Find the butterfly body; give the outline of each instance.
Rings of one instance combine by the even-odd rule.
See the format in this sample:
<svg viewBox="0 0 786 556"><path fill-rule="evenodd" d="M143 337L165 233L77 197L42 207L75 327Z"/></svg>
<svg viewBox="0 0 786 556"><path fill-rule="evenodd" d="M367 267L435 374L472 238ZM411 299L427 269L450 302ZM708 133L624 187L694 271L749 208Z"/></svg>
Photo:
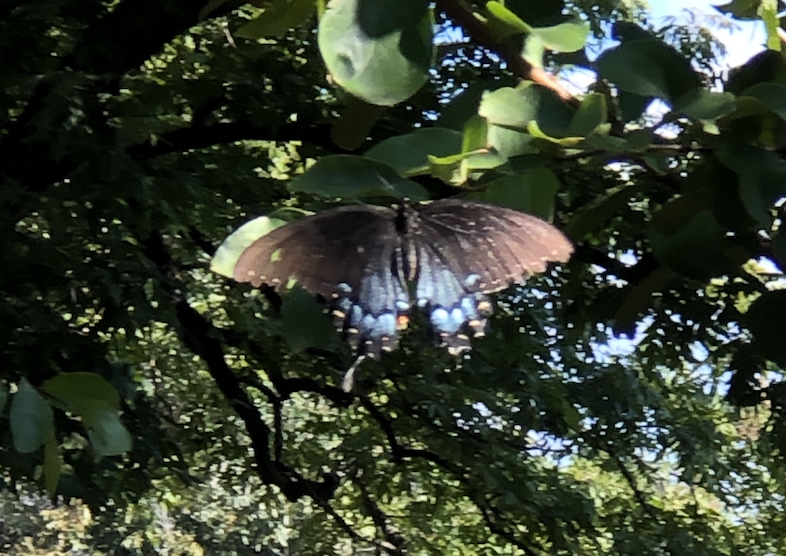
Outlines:
<svg viewBox="0 0 786 556"><path fill-rule="evenodd" d="M283 226L263 236L244 250L234 267L234 279L258 286L265 283L275 287L294 279L304 288L330 301L334 317L353 347L371 356L394 349L413 305L426 312L437 340L455 355L470 348L468 332L481 337L492 308L488 295L545 269L549 261L566 261L572 251L571 243L554 227L536 217L505 208L464 200L449 199L420 205L403 204L395 209L361 204L331 209Z"/></svg>

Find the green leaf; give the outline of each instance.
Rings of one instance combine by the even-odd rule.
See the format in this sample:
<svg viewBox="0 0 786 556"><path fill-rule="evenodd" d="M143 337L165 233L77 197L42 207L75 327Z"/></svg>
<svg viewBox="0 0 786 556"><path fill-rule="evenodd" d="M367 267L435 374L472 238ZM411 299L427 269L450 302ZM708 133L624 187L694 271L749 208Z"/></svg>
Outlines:
<svg viewBox="0 0 786 556"><path fill-rule="evenodd" d="M66 410L82 415L85 404L101 403L112 409L117 410L120 406L120 398L114 387L98 374L86 372L73 372L69 373L62 373L42 384L42 390L50 395L63 405Z"/></svg>
<svg viewBox="0 0 786 556"><path fill-rule="evenodd" d="M506 8L503 3L492 0L486 3L485 8L487 19L487 23L494 37L499 41L503 41L512 36L529 32L531 28L515 14Z"/></svg>
<svg viewBox="0 0 786 556"><path fill-rule="evenodd" d="M469 177L469 173L474 170L494 168L504 163L504 158L486 148L488 128L486 120L476 115L467 121L463 129L461 149L459 153L443 157L429 155L428 159L430 171L433 176L449 184L458 185L466 183Z"/></svg>
<svg viewBox="0 0 786 556"><path fill-rule="evenodd" d="M772 82L786 84L786 61L780 53L770 50L765 50L747 61L743 66L733 69L729 74L729 79L726 85L725 90L739 96L747 89L759 83Z"/></svg>
<svg viewBox="0 0 786 556"><path fill-rule="evenodd" d="M267 216L262 216L253 219L243 225L224 240L217 250L211 262L210 270L227 278L233 278L235 265L243 251L261 237L284 224L284 220Z"/></svg>
<svg viewBox="0 0 786 556"><path fill-rule="evenodd" d="M778 115L781 119L786 120L786 85L778 83L768 82L763 82L755 85L745 90L742 94L747 97L752 97L760 101L774 113Z"/></svg>
<svg viewBox="0 0 786 556"><path fill-rule="evenodd" d="M530 83L525 83L515 88L506 87L484 94L479 109L479 115L487 119L489 124L521 131L527 130L529 122L536 121L539 129L548 136L558 138L565 137L570 123L573 117L573 113L563 101L551 90L541 86Z"/></svg>
<svg viewBox="0 0 786 556"><path fill-rule="evenodd" d="M597 93L592 93L583 99L578 109L571 120L568 128L567 135L585 137L591 133L601 125L607 121L607 107L604 95Z"/></svg>
<svg viewBox="0 0 786 556"><path fill-rule="evenodd" d="M466 123L463 129L461 151L463 153L470 152L485 148L487 143L487 122L481 116L477 115L469 119Z"/></svg>
<svg viewBox="0 0 786 556"><path fill-rule="evenodd" d="M610 135L610 126L605 124L598 127L596 131L585 138L581 145L582 148L590 150L595 149L605 150L614 153L630 153L645 152L654 140L654 133L648 129L639 129L633 130L625 136L620 137Z"/></svg>
<svg viewBox="0 0 786 556"><path fill-rule="evenodd" d="M94 449L99 456L121 454L131 449L131 436L119 420L120 399L115 388L98 374L85 372L61 373L43 384L42 389L58 401L67 410L80 416L85 426Z"/></svg>
<svg viewBox="0 0 786 556"><path fill-rule="evenodd" d="M750 330L754 337L754 345L756 352L761 354L783 367L786 363L786 351L783 342L783 318L786 313L786 291L777 290L765 293L755 301L744 315L742 320L744 325Z"/></svg>
<svg viewBox="0 0 786 556"><path fill-rule="evenodd" d="M207 19L211 13L220 7L228 2L230 0L210 0L200 11L197 18L201 21Z"/></svg>
<svg viewBox="0 0 786 556"><path fill-rule="evenodd" d="M444 157L460 152L463 139L462 134L456 130L444 128L420 128L410 133L389 138L379 143L367 151L364 156L369 159L376 160L386 164L393 168L402 176L411 176L425 174L429 171L429 156Z"/></svg>
<svg viewBox="0 0 786 556"><path fill-rule="evenodd" d="M44 452L43 473L45 489L51 498L55 495L60 479L62 471L62 462L59 453L59 449L54 432L54 427L52 427L44 445Z"/></svg>
<svg viewBox="0 0 786 556"><path fill-rule="evenodd" d="M552 220L554 213L554 203L556 194L560 187L560 182L554 173L547 168L537 167L526 171L518 175L505 176L488 183L482 191L470 194L469 197L489 203L514 209L535 215L547 220Z"/></svg>
<svg viewBox="0 0 786 556"><path fill-rule="evenodd" d="M703 280L735 272L748 258L747 253L729 240L726 236L726 230L720 226L710 208L712 197L708 190L699 190L680 196L665 204L652 218L649 237L653 253L658 260L687 277Z"/></svg>
<svg viewBox="0 0 786 556"><path fill-rule="evenodd" d="M786 194L786 164L777 153L751 147L740 147L732 151L721 151L716 154L721 163L735 171L739 177L740 183L740 195L744 205L750 214L765 228L769 228L772 221L772 209L775 203Z"/></svg>
<svg viewBox="0 0 786 556"><path fill-rule="evenodd" d="M778 32L780 28L780 19L778 15L779 0L760 0L760 5L759 14L767 29L767 48L780 53L782 50L781 40Z"/></svg>
<svg viewBox="0 0 786 556"><path fill-rule="evenodd" d="M397 199L406 198L416 201L428 199L428 195L425 189L415 182L401 177L395 169L384 163L365 157L353 155L333 155L320 158L314 166L291 181L288 186L289 191L308 193L328 197L344 199L356 199L385 197Z"/></svg>
<svg viewBox="0 0 786 556"><path fill-rule="evenodd" d="M432 16L426 1L418 0L332 0L320 22L318 37L319 49L332 76L339 85L354 95L370 103L385 106L392 106L405 100L417 92L427 80L434 53L432 42Z"/></svg>
<svg viewBox="0 0 786 556"><path fill-rule="evenodd" d="M670 46L658 39L642 39L624 43L603 53L596 62L601 77L610 81L624 91L646 97L654 97L667 100L674 104L684 95L701 87L701 79L691 66L689 60Z"/></svg>
<svg viewBox="0 0 786 556"><path fill-rule="evenodd" d="M532 144L533 138L529 133L513 130L502 126L492 125L488 127L488 143L503 159L523 155L530 155L540 153L539 149Z"/></svg>
<svg viewBox="0 0 786 556"><path fill-rule="evenodd" d="M1 415L9 397L9 392L7 384L3 381L0 380L0 413Z"/></svg>
<svg viewBox="0 0 786 556"><path fill-rule="evenodd" d="M324 310L324 306L318 303L314 295L296 286L284 297L281 313L283 334L292 352L301 352L313 347L324 348L328 347L337 336L333 325Z"/></svg>
<svg viewBox="0 0 786 556"><path fill-rule="evenodd" d="M582 49L585 45L590 31L590 27L588 23L579 20L575 20L548 27L531 28L531 32L533 36L537 36L542 42L546 49L557 52L574 52Z"/></svg>
<svg viewBox="0 0 786 556"><path fill-rule="evenodd" d="M236 31L235 35L242 38L256 39L283 35L292 29L304 23L315 13L316 5L314 0L267 0L263 5L263 12L253 20Z"/></svg>
<svg viewBox="0 0 786 556"><path fill-rule="evenodd" d="M730 15L737 19L745 20L750 19L758 19L758 9L761 3L761 0L733 0L727 4L717 6L713 6L718 12L725 14Z"/></svg>
<svg viewBox="0 0 786 556"><path fill-rule="evenodd" d="M355 97L349 97L345 106L341 108L339 118L335 120L331 129L331 138L336 145L347 151L355 150L365 142L372 128L386 109L379 106L367 103Z"/></svg>
<svg viewBox="0 0 786 556"><path fill-rule="evenodd" d="M669 266L659 266L644 278L633 288L628 292L622 305L616 314L614 327L615 333L633 336L636 331L636 327L640 317L651 307L654 294L664 291L676 274Z"/></svg>
<svg viewBox="0 0 786 556"><path fill-rule="evenodd" d="M647 108L653 101L653 97L638 95L624 91L618 91L617 102L619 106L620 118L622 122L631 122L638 121L642 116Z"/></svg>
<svg viewBox="0 0 786 556"><path fill-rule="evenodd" d="M693 93L691 93L682 99L678 106L673 109L695 119L705 121L714 121L732 113L736 110L737 105L736 98L733 94L724 92L714 92L703 89L698 89Z"/></svg>
<svg viewBox="0 0 786 556"><path fill-rule="evenodd" d="M43 445L53 428L53 412L51 406L27 380L22 378L19 383L18 391L13 395L9 415L11 432L13 436L14 446L17 451L23 453L33 452Z"/></svg>
<svg viewBox="0 0 786 556"><path fill-rule="evenodd" d="M575 241L582 241L590 234L602 229L612 217L623 212L628 206L633 196L639 192L638 188L627 185L623 185L611 190L604 196L597 199L592 203L579 209L572 217L566 229L566 234Z"/></svg>
<svg viewBox="0 0 786 556"><path fill-rule="evenodd" d="M91 445L97 457L120 455L131 450L132 446L132 439L126 428L122 425L118 412L100 403L90 405L82 416Z"/></svg>

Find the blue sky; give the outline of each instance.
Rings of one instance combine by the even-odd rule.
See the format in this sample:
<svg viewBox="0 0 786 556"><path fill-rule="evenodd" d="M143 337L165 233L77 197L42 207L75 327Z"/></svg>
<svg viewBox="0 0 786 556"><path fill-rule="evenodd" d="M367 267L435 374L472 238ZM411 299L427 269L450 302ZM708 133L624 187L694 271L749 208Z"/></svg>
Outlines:
<svg viewBox="0 0 786 556"><path fill-rule="evenodd" d="M736 21L737 30L731 32L721 31L713 31L726 47L727 55L724 65L728 67L733 67L742 64L755 54L763 50L766 39L766 33L762 22L746 22ZM686 17L685 10L690 10L697 14L703 14L715 16L721 14L712 6L728 4L731 0L649 0L652 16L657 19L669 16Z"/></svg>

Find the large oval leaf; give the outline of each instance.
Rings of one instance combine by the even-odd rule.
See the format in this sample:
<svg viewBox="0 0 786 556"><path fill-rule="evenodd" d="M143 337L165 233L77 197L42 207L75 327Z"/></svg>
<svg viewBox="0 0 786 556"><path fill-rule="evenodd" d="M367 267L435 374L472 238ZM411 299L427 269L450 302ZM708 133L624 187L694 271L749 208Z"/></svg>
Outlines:
<svg viewBox="0 0 786 556"><path fill-rule="evenodd" d="M28 453L37 450L47 439L53 427L53 414L51 406L29 382L24 378L20 381L18 389L12 399L10 411L10 425L15 449L22 453Z"/></svg>
<svg viewBox="0 0 786 556"><path fill-rule="evenodd" d="M306 172L290 182L288 189L293 192L301 192L342 199L355 199L387 197L396 199L407 198L413 200L426 200L428 196L424 188L415 182L401 177L395 170L386 164L360 156L350 155L330 155L322 158Z"/></svg>
<svg viewBox="0 0 786 556"><path fill-rule="evenodd" d="M334 80L342 87L354 95L370 103L385 106L392 106L405 100L414 94L428 79L428 72L433 60L432 29L432 18L427 2L420 0L332 0L319 25L318 41L321 54Z"/></svg>

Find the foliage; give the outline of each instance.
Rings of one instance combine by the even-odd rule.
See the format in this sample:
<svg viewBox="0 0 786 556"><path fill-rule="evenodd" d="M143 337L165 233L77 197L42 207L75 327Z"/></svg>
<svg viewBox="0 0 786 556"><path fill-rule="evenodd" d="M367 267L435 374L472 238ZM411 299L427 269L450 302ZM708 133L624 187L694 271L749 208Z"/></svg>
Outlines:
<svg viewBox="0 0 786 556"><path fill-rule="evenodd" d="M711 60L717 49L702 29L646 28L637 2L408 2L272 0L241 5L227 0L111 3L44 0L28 4L0 3L0 259L2 471L0 550L5 553L354 554L775 554L786 548L782 527L786 402L780 369L786 359L779 325L785 301L778 268L786 258L779 208L786 190L786 63L780 49L776 2L733 2L722 9L738 18L763 18L769 29L768 49L722 80ZM326 334L322 309L308 295L252 291L210 271L211 257L230 232L263 213L284 220L340 202L389 202L399 197L432 199L463 194L551 217L577 245L571 262L500 295L487 338L475 340L470 357L456 361L432 344L417 318L396 352L360 367L354 391L345 394L339 384L354 358L337 334ZM575 96L554 75L568 65L598 76L585 92ZM620 41L591 63L581 45L607 31Z"/></svg>

